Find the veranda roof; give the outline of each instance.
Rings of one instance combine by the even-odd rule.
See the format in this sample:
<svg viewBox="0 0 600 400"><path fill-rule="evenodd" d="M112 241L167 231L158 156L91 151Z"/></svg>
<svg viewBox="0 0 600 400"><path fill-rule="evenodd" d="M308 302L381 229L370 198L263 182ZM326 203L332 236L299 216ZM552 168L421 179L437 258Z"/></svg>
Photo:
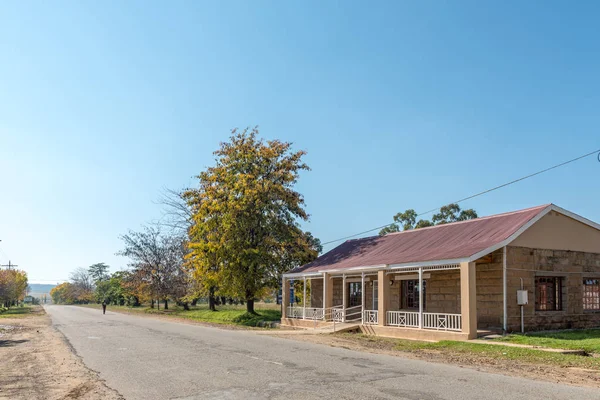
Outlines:
<svg viewBox="0 0 600 400"><path fill-rule="evenodd" d="M531 222L540 218L555 206L549 204L541 206L459 222L388 234L384 236L375 236L349 240L321 256L314 261L291 271L288 273L309 273L358 268L373 266L421 263L432 261L447 261L467 259L487 250L492 251L520 230L526 229Z"/></svg>

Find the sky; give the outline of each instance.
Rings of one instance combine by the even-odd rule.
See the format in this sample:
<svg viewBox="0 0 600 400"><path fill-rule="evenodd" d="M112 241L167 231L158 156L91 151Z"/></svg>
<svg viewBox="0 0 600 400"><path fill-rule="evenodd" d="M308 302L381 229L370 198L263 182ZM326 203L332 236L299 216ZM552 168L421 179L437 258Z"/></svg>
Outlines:
<svg viewBox="0 0 600 400"><path fill-rule="evenodd" d="M596 2L439 1L371 2L329 1L159 1L51 2L2 2L0 16L0 264L10 261L27 271L31 282L52 283L65 280L73 269L105 261L114 271L127 267L127 259L114 254L123 247L119 236L162 217L157 201L163 188L194 187L196 175L214 162L213 153L235 127L259 126L262 138L292 141L295 149L307 151L306 161L312 170L302 174L297 185L312 218L303 227L325 242L389 223L395 213L411 208L420 213L600 148L600 4ZM594 156L460 204L484 216L552 202L589 219L600 222L600 161Z"/></svg>

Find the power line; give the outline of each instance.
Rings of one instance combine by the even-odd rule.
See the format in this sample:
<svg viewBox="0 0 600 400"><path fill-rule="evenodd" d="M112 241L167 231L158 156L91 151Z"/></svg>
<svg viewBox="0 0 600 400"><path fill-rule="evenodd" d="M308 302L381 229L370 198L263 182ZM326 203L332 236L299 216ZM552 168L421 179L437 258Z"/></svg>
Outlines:
<svg viewBox="0 0 600 400"><path fill-rule="evenodd" d="M598 153L598 160L600 163L600 149L596 150L578 157L561 163L537 172L525 176L489 189L475 194L447 204L459 203L491 192L502 188L538 175L563 166ZM322 245L325 245L348 239L358 236L393 225L395 223L390 223L388 224L377 227L358 233L337 239L322 243ZM438 207L419 214L416 217L422 216L438 210L442 207Z"/></svg>

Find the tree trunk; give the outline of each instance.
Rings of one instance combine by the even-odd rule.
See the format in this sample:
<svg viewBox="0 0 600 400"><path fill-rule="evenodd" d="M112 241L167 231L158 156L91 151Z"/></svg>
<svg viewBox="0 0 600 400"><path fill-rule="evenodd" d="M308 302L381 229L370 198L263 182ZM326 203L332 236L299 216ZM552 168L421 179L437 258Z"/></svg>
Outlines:
<svg viewBox="0 0 600 400"><path fill-rule="evenodd" d="M220 299L221 299L221 303L222 305L226 305L227 304L226 302L226 298L225 296L221 296Z"/></svg>
<svg viewBox="0 0 600 400"><path fill-rule="evenodd" d="M195 297L191 303L192 306L196 306L197 305L198 299L196 298Z"/></svg>
<svg viewBox="0 0 600 400"><path fill-rule="evenodd" d="M216 311L215 304L215 300L214 291L215 291L214 287L210 287L209 290L209 299L208 297L209 305L209 309L212 311Z"/></svg>
<svg viewBox="0 0 600 400"><path fill-rule="evenodd" d="M166 299L164 299L164 309L167 310L168 310L168 300Z"/></svg>
<svg viewBox="0 0 600 400"><path fill-rule="evenodd" d="M184 302L183 305L184 310L189 311L190 309L188 302Z"/></svg>
<svg viewBox="0 0 600 400"><path fill-rule="evenodd" d="M154 309L154 299L151 299L151 309Z"/></svg>
<svg viewBox="0 0 600 400"><path fill-rule="evenodd" d="M157 308L159 311L160 309L160 300L158 299L156 300Z"/></svg>
<svg viewBox="0 0 600 400"><path fill-rule="evenodd" d="M254 309L254 300L253 298L251 299L247 299L246 302L246 307L247 313L253 314L257 314L256 313Z"/></svg>

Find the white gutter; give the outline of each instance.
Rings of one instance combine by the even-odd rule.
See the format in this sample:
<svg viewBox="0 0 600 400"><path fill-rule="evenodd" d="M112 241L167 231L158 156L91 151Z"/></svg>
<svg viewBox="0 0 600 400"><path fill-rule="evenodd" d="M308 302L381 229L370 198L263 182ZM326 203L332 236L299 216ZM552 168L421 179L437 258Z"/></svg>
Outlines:
<svg viewBox="0 0 600 400"><path fill-rule="evenodd" d="M304 273L300 272L298 273L287 273L283 274L283 277L286 278L305 277L322 277L322 273L320 272L314 272Z"/></svg>

